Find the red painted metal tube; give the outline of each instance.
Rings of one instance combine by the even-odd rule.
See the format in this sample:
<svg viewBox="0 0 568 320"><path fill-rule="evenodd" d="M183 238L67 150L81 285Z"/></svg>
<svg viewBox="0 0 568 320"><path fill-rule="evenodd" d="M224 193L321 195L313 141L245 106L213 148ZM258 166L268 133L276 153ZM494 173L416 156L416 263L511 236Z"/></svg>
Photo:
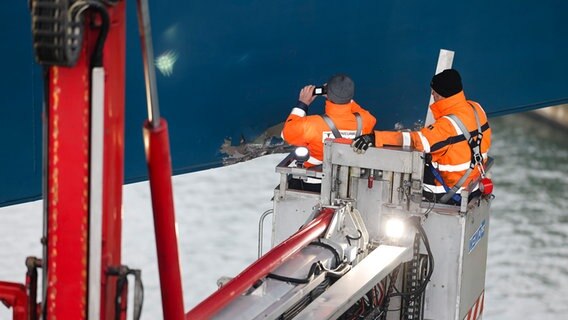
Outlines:
<svg viewBox="0 0 568 320"><path fill-rule="evenodd" d="M114 303L116 296L116 282L113 277L108 277L106 272L109 267L121 266L122 226L122 194L124 171L124 131L125 109L125 66L126 44L126 1L119 1L116 5L107 8L110 17L111 25L105 44L103 55L106 78L105 83L105 111L104 115L105 131L104 140L103 193L103 210L101 278L102 282L101 293L101 319L114 319L115 312Z"/></svg>
<svg viewBox="0 0 568 320"><path fill-rule="evenodd" d="M42 279L47 285L44 304L45 319L86 319L87 302L88 238L89 188L89 153L90 101L89 60L86 45L82 49L81 58L73 68L52 66L49 70L49 99L45 120L47 124L47 171L45 176L47 187L44 199L47 210L45 236L47 241L44 259L47 275Z"/></svg>
<svg viewBox="0 0 568 320"><path fill-rule="evenodd" d="M26 320L28 317L28 309L27 307L28 299L25 286L21 284L2 281L0 281L0 302L4 303L9 307L13 307L13 320Z"/></svg>
<svg viewBox="0 0 568 320"><path fill-rule="evenodd" d="M209 319L213 316L257 281L263 278L285 261L304 247L319 237L327 228L335 210L330 208L324 208L317 217L289 238L268 252L233 279L226 284L186 314L185 320L196 319Z"/></svg>
<svg viewBox="0 0 568 320"><path fill-rule="evenodd" d="M172 172L167 124L164 119L160 119L160 126L154 129L148 120L144 126L144 139L146 158L148 166L153 210L159 273L164 319L184 319L184 309L181 279L176 226L171 178Z"/></svg>

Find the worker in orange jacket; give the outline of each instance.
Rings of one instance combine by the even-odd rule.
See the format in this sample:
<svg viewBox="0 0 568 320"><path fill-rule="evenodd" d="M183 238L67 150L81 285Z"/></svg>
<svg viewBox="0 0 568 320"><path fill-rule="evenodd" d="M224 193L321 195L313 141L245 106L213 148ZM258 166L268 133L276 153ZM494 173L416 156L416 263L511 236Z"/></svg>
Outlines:
<svg viewBox="0 0 568 320"><path fill-rule="evenodd" d="M325 90L321 94L327 98L325 105L325 115L307 115L309 105L319 96L314 93L315 85L308 85L301 89L298 101L285 121L281 137L288 143L295 146L304 146L308 148L310 155L309 159L303 165L307 168L322 164L323 156L323 143L325 139L342 137L352 139L359 135L373 132L376 121L375 117L353 100L354 92L354 83L351 78L343 74L338 74L331 77L323 88Z"/></svg>
<svg viewBox="0 0 568 320"><path fill-rule="evenodd" d="M435 102L430 106L435 122L419 131L405 132L379 131L356 138L352 144L355 151L364 152L370 145L379 147L385 145L411 147L427 154L424 175L424 195L427 200L452 204L458 204L461 200L459 193L472 182L479 178L486 161L491 142L491 131L485 112L478 103L467 100L464 94L460 74L455 69L447 69L433 77L431 83L432 95ZM480 193L477 185L471 191L474 196Z"/></svg>
<svg viewBox="0 0 568 320"><path fill-rule="evenodd" d="M307 85L300 91L299 99L284 124L282 137L287 143L297 146L306 146L310 153L310 157L304 167L309 167L322 164L323 156L323 141L328 138L337 138L323 116L317 115L307 115L309 105L318 97L314 93L315 85ZM356 138L358 129L361 134L371 133L377 120L368 111L364 109L353 100L354 90L354 83L347 75L339 74L331 77L325 86L327 90L325 108L325 113L336 127L343 138ZM358 128L356 112L361 117L361 127Z"/></svg>

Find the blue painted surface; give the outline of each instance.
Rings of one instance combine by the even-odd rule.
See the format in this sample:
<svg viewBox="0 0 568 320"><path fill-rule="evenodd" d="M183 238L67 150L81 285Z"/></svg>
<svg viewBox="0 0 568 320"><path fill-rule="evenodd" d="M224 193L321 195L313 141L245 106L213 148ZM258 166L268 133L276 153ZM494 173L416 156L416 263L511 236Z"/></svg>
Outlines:
<svg viewBox="0 0 568 320"><path fill-rule="evenodd" d="M34 62L30 26L30 17L26 1L20 1L16 4L4 5L0 13L0 33L2 44L0 54L2 66L2 73L0 77L0 206L30 200L37 199L41 192L42 160L42 130L41 121L42 108L41 67Z"/></svg>
<svg viewBox="0 0 568 320"><path fill-rule="evenodd" d="M410 128L415 121L424 119L429 98L429 81L435 70L439 49L443 48L456 51L454 65L462 74L466 96L483 104L490 117L568 102L568 36L568 1L477 1L473 2L439 1L341 1L337 0L209 1L161 0L150 3L155 57L165 54L178 58L171 70L157 73L161 113L169 122L173 166L176 173L188 172L221 165L222 154L218 150L226 136L238 142L241 136L250 140L271 126L283 121L297 98L299 90L305 83L321 84L332 74L342 72L350 74L356 83L355 99L377 116L377 129L391 129L398 121ZM0 11L2 27L4 75L0 80L2 111L0 162L0 206L41 197L41 120L42 98L41 68L34 64L31 46L30 21L25 0ZM127 60L126 181L145 180L146 172L141 133L146 110L141 57L134 1L128 1ZM322 112L323 101L316 101L309 113Z"/></svg>
<svg viewBox="0 0 568 320"><path fill-rule="evenodd" d="M478 228L470 238L468 244L468 250L469 248L468 254L472 252L481 240L484 237L485 233L486 220L483 220Z"/></svg>

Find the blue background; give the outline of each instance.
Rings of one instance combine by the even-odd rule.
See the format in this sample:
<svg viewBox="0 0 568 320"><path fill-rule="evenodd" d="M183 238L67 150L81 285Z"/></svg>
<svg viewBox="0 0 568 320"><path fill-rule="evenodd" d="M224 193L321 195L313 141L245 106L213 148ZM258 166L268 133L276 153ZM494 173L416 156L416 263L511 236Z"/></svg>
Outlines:
<svg viewBox="0 0 568 320"><path fill-rule="evenodd" d="M430 93L429 82L435 71L439 49L455 50L454 66L462 75L466 96L481 103L491 117L568 102L568 34L568 1L378 1L374 0L344 1L335 0L269 1L207 1L163 0L150 3L155 58L169 51L178 57L169 76L156 71L162 116L168 120L174 173L189 172L222 165L221 143L229 136L235 145L243 137L250 141L268 128L285 120L304 84L323 84L333 73L347 73L354 79L356 86L355 100L377 117L377 129L392 129L397 121L408 127L425 118ZM42 171L42 68L34 62L27 0L6 7L0 13L3 71L0 81L0 206L40 198ZM126 87L126 135L125 178L127 182L144 180L147 172L142 142L142 123L147 116L135 1L128 1ZM322 112L323 100L319 99L310 108L310 113Z"/></svg>

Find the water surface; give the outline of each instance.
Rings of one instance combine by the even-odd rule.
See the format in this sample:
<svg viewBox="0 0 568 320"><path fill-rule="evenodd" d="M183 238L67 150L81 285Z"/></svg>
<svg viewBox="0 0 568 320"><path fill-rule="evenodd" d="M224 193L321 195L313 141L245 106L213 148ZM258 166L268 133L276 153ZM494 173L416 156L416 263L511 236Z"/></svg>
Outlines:
<svg viewBox="0 0 568 320"><path fill-rule="evenodd" d="M493 203L489 239L489 252L486 285L486 306L484 319L566 319L568 312L568 130L555 127L521 114L491 119L491 124L494 131L493 144L490 153L495 159L495 165L492 171L496 197Z"/></svg>

